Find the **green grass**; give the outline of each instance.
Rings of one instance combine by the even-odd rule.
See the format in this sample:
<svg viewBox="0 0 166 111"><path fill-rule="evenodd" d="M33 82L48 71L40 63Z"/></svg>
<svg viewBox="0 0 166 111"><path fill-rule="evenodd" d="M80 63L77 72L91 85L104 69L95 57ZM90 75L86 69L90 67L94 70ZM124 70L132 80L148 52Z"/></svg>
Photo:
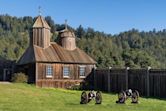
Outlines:
<svg viewBox="0 0 166 111"><path fill-rule="evenodd" d="M126 104L116 104L115 102L117 99L117 95L111 94L102 94L103 98L103 103L100 105L95 105L95 102L93 101L86 105L81 105L79 104L80 100L80 96L81 92L79 91L74 91L61 89L47 88L36 88L35 86L26 84L0 84L0 111L165 111L166 109L166 101L164 100L152 99L140 98L140 103L138 104L133 104L129 103L132 101L128 100L127 100Z"/></svg>

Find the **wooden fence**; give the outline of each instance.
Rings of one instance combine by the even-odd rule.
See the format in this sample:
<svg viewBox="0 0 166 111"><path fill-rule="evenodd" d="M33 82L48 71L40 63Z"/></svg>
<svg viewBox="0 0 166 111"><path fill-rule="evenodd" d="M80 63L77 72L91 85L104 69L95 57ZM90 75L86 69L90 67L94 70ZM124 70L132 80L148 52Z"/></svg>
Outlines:
<svg viewBox="0 0 166 111"><path fill-rule="evenodd" d="M96 90L100 90L108 92L113 92L117 93L121 91L122 90L131 89L135 89L139 91L141 96L147 96L158 97L162 97L166 98L166 69L105 69L99 70L97 69L93 71L94 77L94 87Z"/></svg>

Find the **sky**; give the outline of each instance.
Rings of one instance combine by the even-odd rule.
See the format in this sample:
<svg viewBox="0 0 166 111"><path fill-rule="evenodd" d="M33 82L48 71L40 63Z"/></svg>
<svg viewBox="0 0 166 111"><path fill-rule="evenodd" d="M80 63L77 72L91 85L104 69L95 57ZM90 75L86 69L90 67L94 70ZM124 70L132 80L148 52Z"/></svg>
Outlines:
<svg viewBox="0 0 166 111"><path fill-rule="evenodd" d="M30 16L34 17L39 15L39 11L38 8L40 5L41 9L42 16L51 16L55 23L59 24L63 24L66 18L67 20L69 25L75 28L76 28L80 25L81 25L85 28L91 27L98 31L101 31L110 34L117 34L121 32L127 31L133 28L137 29L140 31L149 31L154 29L159 30L166 29L166 0L0 0L0 15L7 14L14 16L21 17L26 16Z"/></svg>

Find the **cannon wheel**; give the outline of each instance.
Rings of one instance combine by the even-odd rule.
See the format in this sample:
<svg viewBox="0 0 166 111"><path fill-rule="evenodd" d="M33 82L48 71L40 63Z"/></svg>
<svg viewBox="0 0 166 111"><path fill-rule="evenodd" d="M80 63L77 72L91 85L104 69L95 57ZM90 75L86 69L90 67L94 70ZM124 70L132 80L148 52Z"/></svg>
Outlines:
<svg viewBox="0 0 166 111"><path fill-rule="evenodd" d="M96 104L101 104L102 102L102 96L100 91L97 91L96 94L95 101L96 99Z"/></svg>
<svg viewBox="0 0 166 111"><path fill-rule="evenodd" d="M126 97L126 93L123 91L119 93L118 96L118 103L125 103Z"/></svg>
<svg viewBox="0 0 166 111"><path fill-rule="evenodd" d="M132 103L138 103L139 93L137 90L134 90L132 94L132 98L130 99L132 99Z"/></svg>
<svg viewBox="0 0 166 111"><path fill-rule="evenodd" d="M87 104L88 102L88 97L86 92L84 90L81 95L81 99L80 104Z"/></svg>

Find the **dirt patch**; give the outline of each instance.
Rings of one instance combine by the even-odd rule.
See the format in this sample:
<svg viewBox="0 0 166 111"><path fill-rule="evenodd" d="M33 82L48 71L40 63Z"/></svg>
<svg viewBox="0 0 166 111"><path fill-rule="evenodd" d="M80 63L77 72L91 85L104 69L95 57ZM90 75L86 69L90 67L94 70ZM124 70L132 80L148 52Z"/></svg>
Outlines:
<svg viewBox="0 0 166 111"><path fill-rule="evenodd" d="M11 82L2 81L4 82L2 82L1 80L0 84L11 84Z"/></svg>

